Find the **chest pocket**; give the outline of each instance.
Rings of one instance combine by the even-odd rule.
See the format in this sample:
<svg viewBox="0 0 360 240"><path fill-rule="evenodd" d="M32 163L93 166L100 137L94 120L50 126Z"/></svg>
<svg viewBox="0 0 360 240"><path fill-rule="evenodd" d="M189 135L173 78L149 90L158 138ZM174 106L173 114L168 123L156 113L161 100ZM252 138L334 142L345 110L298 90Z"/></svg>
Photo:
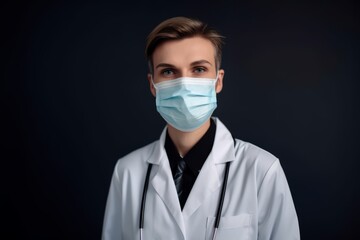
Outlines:
<svg viewBox="0 0 360 240"><path fill-rule="evenodd" d="M245 240L249 239L249 233L251 226L251 214L242 214L234 216L226 216L221 218L216 238L218 240ZM206 225L206 240L211 240L214 231L215 217L208 217Z"/></svg>

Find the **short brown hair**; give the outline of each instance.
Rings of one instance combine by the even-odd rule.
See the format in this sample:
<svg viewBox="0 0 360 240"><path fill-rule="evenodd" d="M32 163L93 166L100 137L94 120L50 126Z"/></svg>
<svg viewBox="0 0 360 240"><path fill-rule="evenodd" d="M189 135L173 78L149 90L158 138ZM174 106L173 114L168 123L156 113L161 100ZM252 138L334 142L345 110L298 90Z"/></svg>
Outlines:
<svg viewBox="0 0 360 240"><path fill-rule="evenodd" d="M223 39L224 37L220 35L217 31L213 29L208 27L208 25L198 20L184 17L175 17L166 20L162 22L157 26L153 30L148 36L147 39L145 51L145 54L148 61L150 73L153 73L153 62L152 57L153 53L158 45L166 41L182 39L191 37L198 36L202 37L210 41L213 45L215 49L215 58L216 68L220 68L222 51Z"/></svg>

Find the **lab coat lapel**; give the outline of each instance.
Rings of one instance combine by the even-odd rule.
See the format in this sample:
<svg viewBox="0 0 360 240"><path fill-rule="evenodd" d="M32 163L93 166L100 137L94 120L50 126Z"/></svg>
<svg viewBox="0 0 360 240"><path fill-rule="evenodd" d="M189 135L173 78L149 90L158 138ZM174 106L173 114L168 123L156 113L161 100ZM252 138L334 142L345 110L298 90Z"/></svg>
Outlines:
<svg viewBox="0 0 360 240"><path fill-rule="evenodd" d="M186 236L185 230L185 226L178 197L173 179L169 162L164 147L165 140L166 134L166 128L165 128L160 138L160 140L148 162L158 165L157 171L151 181L151 183L155 190L166 206L176 222L184 236Z"/></svg>
<svg viewBox="0 0 360 240"><path fill-rule="evenodd" d="M181 209L172 175L170 166L164 146L165 142L167 128L165 128L161 135L160 139L149 159L148 162L153 164L158 165L157 171L154 169L155 174L151 181L152 185L159 196L167 207L170 213L179 227L185 239L186 233L184 219L188 219L208 198L212 194L221 186L222 182L219 176L224 174L222 172L226 162L235 160L235 152L233 139L231 134L218 118L214 118L217 127L216 131L213 148L202 168L192 189L182 212Z"/></svg>
<svg viewBox="0 0 360 240"><path fill-rule="evenodd" d="M219 179L219 175L216 167L214 161L212 154L210 154L208 158L205 162L199 174L189 195L183 210L183 215L185 219L191 216L202 204L206 199L209 199L209 196L220 187L221 183Z"/></svg>
<svg viewBox="0 0 360 240"><path fill-rule="evenodd" d="M234 142L231 134L225 126L221 123L219 119L214 118L216 125L216 132L212 151L210 153L201 170L189 195L183 210L183 215L185 219L189 217L200 207L202 203L208 199L210 195L214 193L222 184L222 179L219 178L224 174L220 171L223 171L226 162L235 160Z"/></svg>

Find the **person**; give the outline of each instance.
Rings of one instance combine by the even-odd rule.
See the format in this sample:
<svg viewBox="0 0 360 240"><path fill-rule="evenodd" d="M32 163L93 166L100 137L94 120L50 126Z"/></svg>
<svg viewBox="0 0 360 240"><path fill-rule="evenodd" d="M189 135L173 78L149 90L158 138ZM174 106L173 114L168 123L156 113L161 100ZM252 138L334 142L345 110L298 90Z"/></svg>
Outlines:
<svg viewBox="0 0 360 240"><path fill-rule="evenodd" d="M154 28L147 38L146 53L149 66L148 80L150 90L155 99L157 110L167 123L158 140L127 155L118 160L114 170L106 206L102 236L102 240L129 239L146 239L197 240L201 239L252 240L287 240L300 239L299 229L297 216L288 184L279 160L268 152L250 143L234 138L218 117L211 116L217 105L216 95L223 89L224 71L221 67L221 53L223 38L218 32L199 20L182 17L175 17L164 21Z"/></svg>

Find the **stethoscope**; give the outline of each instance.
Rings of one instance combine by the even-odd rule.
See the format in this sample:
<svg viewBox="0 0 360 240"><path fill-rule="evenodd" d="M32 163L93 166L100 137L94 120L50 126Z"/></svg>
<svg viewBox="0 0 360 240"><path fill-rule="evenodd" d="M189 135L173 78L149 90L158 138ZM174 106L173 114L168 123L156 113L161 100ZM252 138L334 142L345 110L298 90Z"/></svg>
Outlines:
<svg viewBox="0 0 360 240"><path fill-rule="evenodd" d="M217 231L220 223L220 219L223 205L224 198L225 196L229 170L230 165L230 161L226 163L224 178L224 181L221 192L220 199L218 206L215 223L214 230L212 237L212 240L215 240L216 238ZM144 218L145 207L146 199L146 195L148 187L151 170L153 165L150 162L149 164L146 175L143 192L141 205L140 216L140 221L139 225L140 233L140 240L144 239L143 238Z"/></svg>

